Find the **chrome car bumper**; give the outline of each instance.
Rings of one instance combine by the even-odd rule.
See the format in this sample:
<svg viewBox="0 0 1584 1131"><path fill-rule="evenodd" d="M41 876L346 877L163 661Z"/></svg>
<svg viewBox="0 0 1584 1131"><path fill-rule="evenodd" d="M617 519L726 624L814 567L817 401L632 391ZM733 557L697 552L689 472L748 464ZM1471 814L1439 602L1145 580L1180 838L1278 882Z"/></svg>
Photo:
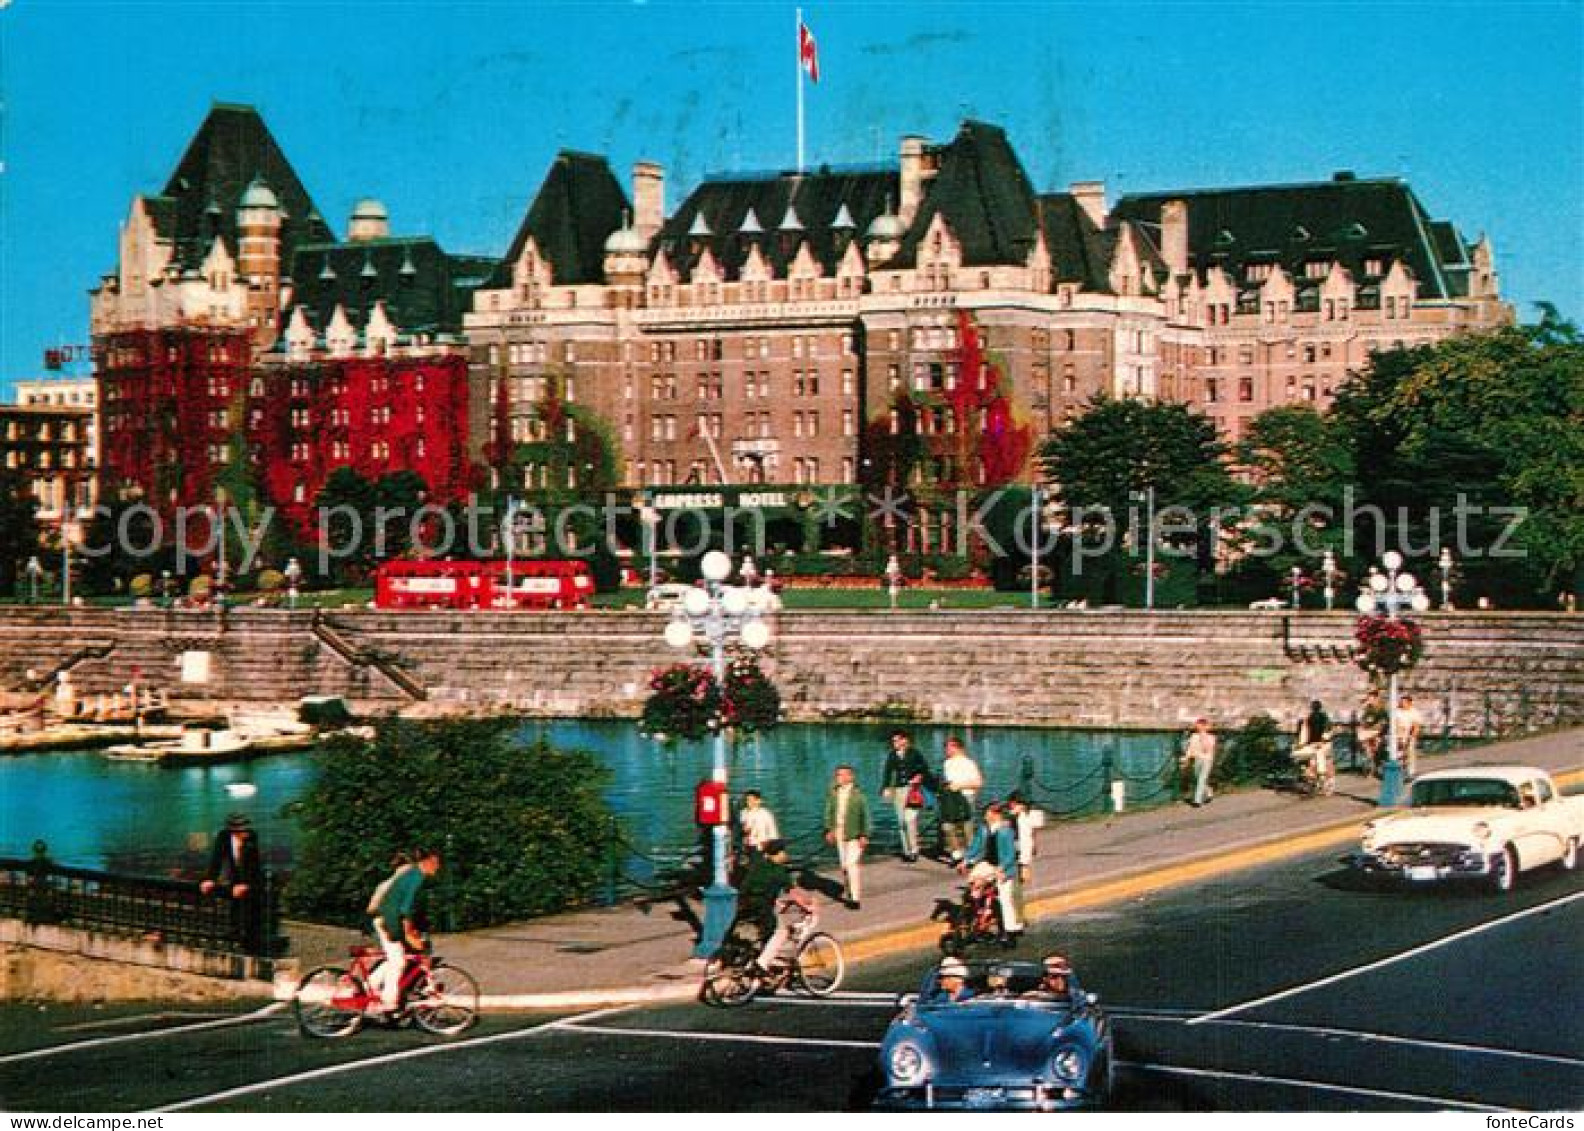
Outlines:
<svg viewBox="0 0 1584 1131"><path fill-rule="evenodd" d="M1000 1111L1032 1111L1047 1112L1085 1109L1095 1105L1083 1089L1065 1088L1058 1085L1033 1084L1027 1085L943 1086L890 1087L881 1090L875 1105L883 1110Z"/></svg>
<svg viewBox="0 0 1584 1131"><path fill-rule="evenodd" d="M1482 879L1490 876L1500 855L1491 855L1471 849L1460 849L1455 852L1438 852L1427 854L1399 850L1389 846L1381 849L1356 852L1349 861L1354 868L1366 874L1414 883L1461 879Z"/></svg>

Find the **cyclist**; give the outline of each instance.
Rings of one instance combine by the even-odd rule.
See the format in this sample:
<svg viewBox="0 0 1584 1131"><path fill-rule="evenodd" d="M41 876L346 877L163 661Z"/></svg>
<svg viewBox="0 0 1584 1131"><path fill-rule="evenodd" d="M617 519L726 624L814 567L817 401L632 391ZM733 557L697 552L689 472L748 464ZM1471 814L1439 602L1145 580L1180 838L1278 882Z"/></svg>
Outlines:
<svg viewBox="0 0 1584 1131"><path fill-rule="evenodd" d="M425 940L415 921L416 900L425 880L438 872L442 863L439 852L432 849L421 849L413 853L411 862L401 864L375 891L368 906L374 932L385 955L385 961L372 973L370 984L381 994L381 1011L391 1015L399 1009L400 983L407 959L407 948L420 952L426 948Z"/></svg>
<svg viewBox="0 0 1584 1131"><path fill-rule="evenodd" d="M778 958L795 931L814 913L813 894L795 885L788 864L788 855L784 841L778 839L765 842L763 854L752 859L744 878L741 891L742 907L739 920L756 924L765 942L755 962L761 970L768 971Z"/></svg>

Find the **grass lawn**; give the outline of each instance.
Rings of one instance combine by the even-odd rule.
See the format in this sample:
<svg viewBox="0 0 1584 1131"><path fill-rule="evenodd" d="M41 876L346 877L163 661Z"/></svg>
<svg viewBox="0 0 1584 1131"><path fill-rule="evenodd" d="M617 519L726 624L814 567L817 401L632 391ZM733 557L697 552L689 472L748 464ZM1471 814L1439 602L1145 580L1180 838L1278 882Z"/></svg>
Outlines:
<svg viewBox="0 0 1584 1131"><path fill-rule="evenodd" d="M898 608L914 610L928 609L934 601L940 609L1028 608L1028 594L990 590L927 589L915 587L898 592ZM852 589L786 588L781 593L784 608L791 610L808 609L883 609L889 606L888 594L882 589ZM617 609L643 607L644 590L630 589L597 595L594 602L596 608Z"/></svg>

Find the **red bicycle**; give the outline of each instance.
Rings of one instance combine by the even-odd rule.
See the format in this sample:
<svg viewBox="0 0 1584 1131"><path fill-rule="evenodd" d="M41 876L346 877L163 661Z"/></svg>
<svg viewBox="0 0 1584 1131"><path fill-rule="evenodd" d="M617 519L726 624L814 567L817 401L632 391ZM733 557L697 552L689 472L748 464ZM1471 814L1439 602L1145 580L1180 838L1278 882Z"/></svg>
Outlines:
<svg viewBox="0 0 1584 1131"><path fill-rule="evenodd" d="M302 1033L317 1038L340 1038L355 1034L370 1017L381 1014L381 994L373 987L373 973L386 961L382 949L372 946L354 946L350 949L351 967L321 966L302 977L294 997L294 1011ZM477 1018L479 993L476 980L469 974L426 951L409 950L399 983L397 1021L408 1019L427 1032L445 1036L457 1035L472 1025Z"/></svg>

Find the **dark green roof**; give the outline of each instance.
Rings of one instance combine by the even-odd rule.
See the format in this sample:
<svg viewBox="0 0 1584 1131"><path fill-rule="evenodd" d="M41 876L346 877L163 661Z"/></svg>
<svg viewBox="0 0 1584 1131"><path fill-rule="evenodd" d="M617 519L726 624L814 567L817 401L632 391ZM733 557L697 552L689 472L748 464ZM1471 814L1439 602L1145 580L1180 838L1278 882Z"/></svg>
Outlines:
<svg viewBox="0 0 1584 1131"><path fill-rule="evenodd" d="M1039 196L1039 214L1049 254L1053 279L1059 282L1079 282L1084 289L1101 292L1109 291L1109 267L1115 249L1116 237L1114 232L1098 228L1073 196L1065 193Z"/></svg>
<svg viewBox="0 0 1584 1131"><path fill-rule="evenodd" d="M1187 202L1191 266L1201 273L1218 264L1237 280L1247 262L1279 262L1301 281L1304 263L1316 260L1340 262L1360 283L1366 279L1366 260L1383 260L1383 274L1393 260L1404 260L1417 279L1421 298L1455 297L1457 286L1448 271L1461 258L1462 240L1448 223L1440 233L1410 188L1397 178L1357 180L1343 174L1333 181L1303 184L1163 192L1125 196L1116 206L1115 216L1148 226L1157 239L1162 204L1173 199Z"/></svg>
<svg viewBox="0 0 1584 1131"><path fill-rule="evenodd" d="M233 256L238 252L237 207L244 190L257 178L267 184L277 197L285 214L282 231L284 261L298 242L332 240L335 235L318 214L307 191L255 108L216 103L187 147L160 196L144 198L157 232L174 243L176 259L183 267L200 265L216 235L223 236Z"/></svg>
<svg viewBox="0 0 1584 1131"><path fill-rule="evenodd" d="M832 275L853 239L860 240L871 222L886 210L888 198L894 209L899 183L895 169L865 168L835 170L823 167L803 174L790 171L755 175L714 175L698 186L663 226L652 247L653 254L663 250L673 266L687 276L707 248L729 279L737 279L754 245L758 247L776 275L783 275L805 243L825 274ZM760 231L756 234L741 231L751 209ZM833 228L844 206L853 227ZM797 226L783 228L791 205ZM709 234L695 232L700 216Z"/></svg>
<svg viewBox="0 0 1584 1131"><path fill-rule="evenodd" d="M965 120L952 142L931 149L939 161L937 174L926 183L924 198L893 265L910 267L916 262L918 245L936 214L942 214L961 246L964 266L1025 263L1035 239L1036 194L1003 129L990 124Z"/></svg>
<svg viewBox="0 0 1584 1131"><path fill-rule="evenodd" d="M603 282L604 241L622 225L630 203L604 156L562 150L555 159L509 249L488 284L493 288L510 287L513 267L531 235L551 267L553 282L558 285L577 285Z"/></svg>
<svg viewBox="0 0 1584 1131"><path fill-rule="evenodd" d="M377 239L353 242L301 244L290 262L294 305L304 306L309 322L322 332L340 303L354 325L362 329L376 301L383 301L391 321L404 333L453 333L461 331L464 313L470 309L472 292L499 266L496 260L479 257L447 255L431 237Z"/></svg>

